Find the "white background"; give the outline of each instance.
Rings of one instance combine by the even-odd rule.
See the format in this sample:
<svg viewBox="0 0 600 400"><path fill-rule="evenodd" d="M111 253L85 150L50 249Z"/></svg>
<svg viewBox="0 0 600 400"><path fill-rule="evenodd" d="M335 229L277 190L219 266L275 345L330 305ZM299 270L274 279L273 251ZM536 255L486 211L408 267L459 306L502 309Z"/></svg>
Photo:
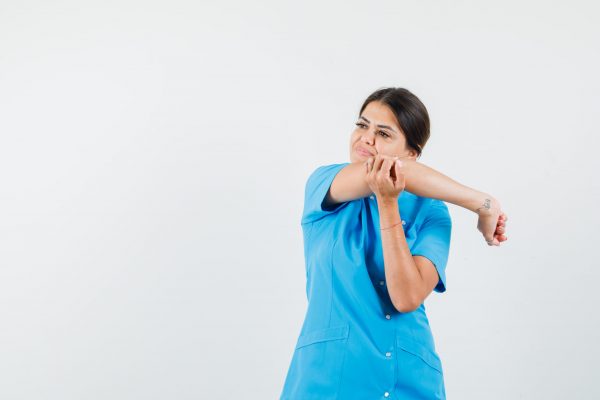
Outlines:
<svg viewBox="0 0 600 400"><path fill-rule="evenodd" d="M490 248L476 229L476 214L449 203L454 228L447 272L447 292L428 296L426 306L443 365L448 399L600 399L600 345L598 234L598 107L600 98L599 7L594 1L384 1L238 2L156 1L1 1L0 11L0 399L278 399L306 308L304 259L300 222L306 178L319 165L349 161L348 142L361 103L372 91L385 86L405 87L417 95L429 109L433 131L421 161L462 183L497 196L508 216L508 242Z"/></svg>

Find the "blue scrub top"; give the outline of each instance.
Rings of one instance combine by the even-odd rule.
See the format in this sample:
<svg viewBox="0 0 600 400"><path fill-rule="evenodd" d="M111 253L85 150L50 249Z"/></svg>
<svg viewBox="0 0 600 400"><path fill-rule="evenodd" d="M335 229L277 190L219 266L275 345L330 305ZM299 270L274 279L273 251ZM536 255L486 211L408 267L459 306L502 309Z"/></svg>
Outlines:
<svg viewBox="0 0 600 400"><path fill-rule="evenodd" d="M334 205L332 209L323 209L322 203L336 174L349 163L320 166L309 176L305 189L305 201L301 224L303 231L308 305L305 318L295 348L280 398L281 400L372 399L446 399L442 365L435 346L423 303L413 312L402 313L396 310L389 297L385 277L376 195ZM412 255L422 255L431 260L440 275L434 291L442 293L446 288L445 270L448 258L451 234L451 219L446 205L443 201L418 196L405 190L399 195L398 202L407 243Z"/></svg>

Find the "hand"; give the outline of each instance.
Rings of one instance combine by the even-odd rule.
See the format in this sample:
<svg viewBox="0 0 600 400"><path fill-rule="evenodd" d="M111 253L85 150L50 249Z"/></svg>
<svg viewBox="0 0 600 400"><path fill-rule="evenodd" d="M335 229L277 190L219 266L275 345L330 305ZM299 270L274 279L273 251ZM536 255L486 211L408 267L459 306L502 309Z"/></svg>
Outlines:
<svg viewBox="0 0 600 400"><path fill-rule="evenodd" d="M378 199L385 200L392 200L397 201L398 197L405 187L405 178L401 171L401 162L398 157L377 154L373 157L369 157L365 163L367 172L366 179L369 186Z"/></svg>
<svg viewBox="0 0 600 400"><path fill-rule="evenodd" d="M509 238L505 235L506 227L506 222L508 219L507 215L502 211L497 201L493 199L493 203L488 203L483 207L479 208L477 212L479 216L477 228L483 235L486 241L489 246L498 246Z"/></svg>

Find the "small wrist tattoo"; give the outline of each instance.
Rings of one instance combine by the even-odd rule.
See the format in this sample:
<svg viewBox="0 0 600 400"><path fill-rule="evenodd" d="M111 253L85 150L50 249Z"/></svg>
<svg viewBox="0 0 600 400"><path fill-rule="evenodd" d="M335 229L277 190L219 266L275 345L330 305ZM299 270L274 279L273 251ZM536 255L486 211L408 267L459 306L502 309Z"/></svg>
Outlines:
<svg viewBox="0 0 600 400"><path fill-rule="evenodd" d="M478 210L483 209L489 210L491 207L491 199L488 199L486 198L482 207L477 208L476 211L480 211Z"/></svg>

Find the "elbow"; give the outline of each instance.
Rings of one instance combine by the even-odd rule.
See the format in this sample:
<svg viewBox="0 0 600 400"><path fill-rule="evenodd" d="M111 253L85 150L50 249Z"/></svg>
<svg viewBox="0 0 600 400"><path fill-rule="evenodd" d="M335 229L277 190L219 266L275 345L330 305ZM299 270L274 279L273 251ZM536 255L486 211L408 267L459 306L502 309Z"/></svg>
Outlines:
<svg viewBox="0 0 600 400"><path fill-rule="evenodd" d="M422 304L415 296L405 296L401 298L396 299L392 302L396 310L402 313L406 313L414 311Z"/></svg>

